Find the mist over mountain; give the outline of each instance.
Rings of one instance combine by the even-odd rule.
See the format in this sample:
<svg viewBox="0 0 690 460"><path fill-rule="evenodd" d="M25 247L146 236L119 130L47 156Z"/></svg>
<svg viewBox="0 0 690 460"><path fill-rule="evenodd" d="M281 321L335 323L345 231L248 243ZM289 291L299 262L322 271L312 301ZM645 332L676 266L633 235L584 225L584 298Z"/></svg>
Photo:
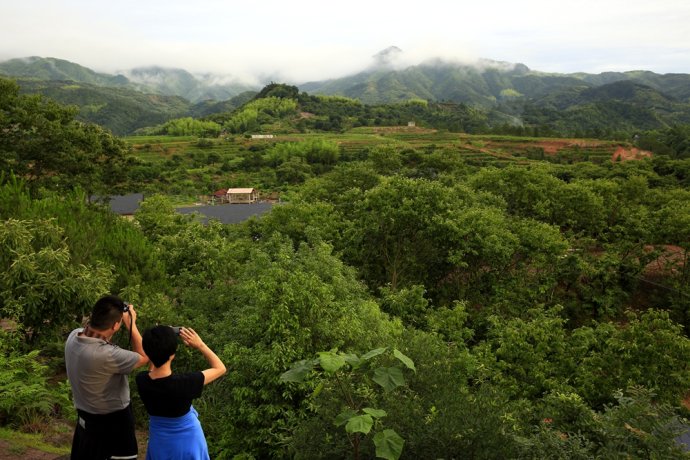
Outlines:
<svg viewBox="0 0 690 460"><path fill-rule="evenodd" d="M690 74L658 74L648 71L558 74L533 70L524 64L483 59L466 62L439 57L416 63L398 47L391 46L372 56L370 64L357 73L339 78L296 84L300 91L313 95L335 95L356 99L368 105L397 103L412 100L465 104L490 114L489 119L506 120L517 126L545 126L555 130L591 130L599 124L613 130L653 129L690 121ZM81 118L103 124L119 135L179 116L206 116L233 110L257 93L261 86L244 82L230 75L194 74L183 69L149 66L120 71L115 74L100 73L72 62L54 58L29 57L0 62L0 74L19 79L23 91L43 93L61 102L79 105Z"/></svg>
<svg viewBox="0 0 690 460"><path fill-rule="evenodd" d="M253 85L245 84L230 76L207 74L194 75L183 69L154 66L142 67L119 71L114 75L96 72L73 62L49 57L44 58L34 57L13 59L0 63L0 74L12 77L37 79L41 80L72 81L100 86L129 88L140 92L182 97L193 103L210 99L218 101L227 100L245 91L260 89Z"/></svg>
<svg viewBox="0 0 690 460"><path fill-rule="evenodd" d="M13 59L0 63L0 73L12 77L17 77L32 78L42 80L68 80L105 86L125 86L129 83L127 78L121 75L112 75L103 73L99 73L75 63L65 60L53 58L46 58L35 56Z"/></svg>
<svg viewBox="0 0 690 460"><path fill-rule="evenodd" d="M194 75L184 69L166 68L156 66L132 68L122 72L128 79L132 87L147 92L158 92L163 94L180 96L192 102L197 102L208 100L225 101L245 91L258 89L256 87L241 82L228 76L209 74Z"/></svg>

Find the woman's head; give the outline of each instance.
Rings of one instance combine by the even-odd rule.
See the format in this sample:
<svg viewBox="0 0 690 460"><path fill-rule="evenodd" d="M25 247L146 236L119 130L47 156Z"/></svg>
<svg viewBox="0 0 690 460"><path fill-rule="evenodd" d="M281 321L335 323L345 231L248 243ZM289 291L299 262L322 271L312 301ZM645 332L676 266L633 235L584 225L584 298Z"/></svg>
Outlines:
<svg viewBox="0 0 690 460"><path fill-rule="evenodd" d="M159 367L166 363L176 351L178 344L178 340L174 330L169 326L160 325L146 330L143 335L143 347L144 351L155 367Z"/></svg>

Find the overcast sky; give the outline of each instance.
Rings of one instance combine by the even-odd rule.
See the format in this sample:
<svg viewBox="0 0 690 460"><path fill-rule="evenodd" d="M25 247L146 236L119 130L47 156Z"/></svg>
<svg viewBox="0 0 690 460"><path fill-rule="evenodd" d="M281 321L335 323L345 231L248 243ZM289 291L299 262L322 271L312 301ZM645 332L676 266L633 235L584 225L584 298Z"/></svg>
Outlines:
<svg viewBox="0 0 690 460"><path fill-rule="evenodd" d="M0 23L0 60L33 55L66 59L99 71L110 72L148 65L183 68L193 72L212 72L232 75L245 79L262 76L294 83L344 76L372 63L372 55L392 45L401 49L406 63L415 64L431 56L470 62L478 57L524 64L535 70L551 72L650 70L660 73L690 73L690 0L471 0L423 0L415 1L355 0L336 2L308 0L243 0L123 0L106 2L98 0L2 0Z"/></svg>

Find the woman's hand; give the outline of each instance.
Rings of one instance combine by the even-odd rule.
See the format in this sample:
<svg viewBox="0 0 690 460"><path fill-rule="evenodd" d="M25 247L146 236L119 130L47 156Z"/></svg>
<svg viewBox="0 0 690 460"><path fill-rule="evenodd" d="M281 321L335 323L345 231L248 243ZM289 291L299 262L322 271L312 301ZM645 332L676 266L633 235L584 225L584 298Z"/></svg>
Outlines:
<svg viewBox="0 0 690 460"><path fill-rule="evenodd" d="M196 349L201 349L206 345L203 341L199 336L194 330L190 328L182 327L180 330L180 337L185 345L189 346Z"/></svg>

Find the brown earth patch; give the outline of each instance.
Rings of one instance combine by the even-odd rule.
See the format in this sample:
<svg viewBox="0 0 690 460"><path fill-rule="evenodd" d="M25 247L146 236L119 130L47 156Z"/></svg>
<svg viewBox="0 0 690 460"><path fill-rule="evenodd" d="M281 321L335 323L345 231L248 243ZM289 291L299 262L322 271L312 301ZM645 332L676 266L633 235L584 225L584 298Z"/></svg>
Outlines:
<svg viewBox="0 0 690 460"><path fill-rule="evenodd" d="M555 155L559 151L563 149L571 149L575 147L586 148L593 148L598 147L603 144L598 142L570 139L550 139L546 140L543 140L520 144L516 144L515 147L523 149L538 147L543 149L545 154Z"/></svg>
<svg viewBox="0 0 690 460"><path fill-rule="evenodd" d="M653 155L651 152L642 150L632 147L627 149L623 146L619 146L612 155L611 160L614 161L621 161L638 160L644 158L649 158Z"/></svg>
<svg viewBox="0 0 690 460"><path fill-rule="evenodd" d="M650 245L645 247L645 251L650 252L654 250L661 250L660 255L654 260L647 264L643 272L644 278L654 278L676 274L680 270L682 269L685 263L685 249L679 246L671 245L666 245L654 246Z"/></svg>
<svg viewBox="0 0 690 460"><path fill-rule="evenodd" d="M31 448L19 448L10 444L10 442L4 440L0 440L0 460L15 460L19 459L30 460L47 460L68 459L70 455L62 455L46 452Z"/></svg>
<svg viewBox="0 0 690 460"><path fill-rule="evenodd" d="M435 129L424 128L415 126L382 126L380 127L375 127L372 129L374 133L384 133L399 132L422 133L433 133L438 131Z"/></svg>

